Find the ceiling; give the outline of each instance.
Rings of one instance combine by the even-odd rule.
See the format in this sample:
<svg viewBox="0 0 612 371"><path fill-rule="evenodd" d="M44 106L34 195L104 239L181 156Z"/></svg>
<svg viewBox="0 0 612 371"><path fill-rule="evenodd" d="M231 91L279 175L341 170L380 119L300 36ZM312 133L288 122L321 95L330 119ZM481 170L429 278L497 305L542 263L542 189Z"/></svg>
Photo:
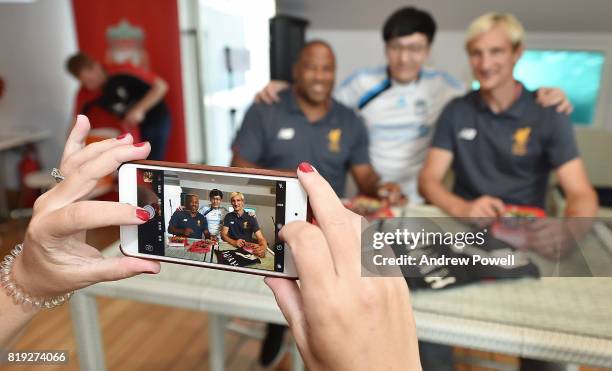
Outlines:
<svg viewBox="0 0 612 371"><path fill-rule="evenodd" d="M464 30L471 21L479 15L489 11L511 12L522 22L526 30L548 32L597 32L612 33L612 0L437 0L414 0L410 2L395 0L277 0L277 14L288 14L305 18L311 22L310 28L317 29L362 30L380 29L386 18L397 8L412 5L429 11L435 18L440 30Z"/></svg>

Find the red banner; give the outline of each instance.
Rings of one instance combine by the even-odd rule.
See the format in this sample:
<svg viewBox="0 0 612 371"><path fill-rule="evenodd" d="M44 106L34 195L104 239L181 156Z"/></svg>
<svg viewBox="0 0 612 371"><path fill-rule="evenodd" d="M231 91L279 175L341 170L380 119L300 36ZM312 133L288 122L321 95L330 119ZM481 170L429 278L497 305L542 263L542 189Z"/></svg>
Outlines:
<svg viewBox="0 0 612 371"><path fill-rule="evenodd" d="M167 161L186 162L186 150L180 55L180 36L178 14L178 5L176 0L129 0L73 0L73 6L79 49L98 60L107 64L128 62L142 67L161 77L168 83L169 87L165 100L171 110L172 124L166 155Z"/></svg>

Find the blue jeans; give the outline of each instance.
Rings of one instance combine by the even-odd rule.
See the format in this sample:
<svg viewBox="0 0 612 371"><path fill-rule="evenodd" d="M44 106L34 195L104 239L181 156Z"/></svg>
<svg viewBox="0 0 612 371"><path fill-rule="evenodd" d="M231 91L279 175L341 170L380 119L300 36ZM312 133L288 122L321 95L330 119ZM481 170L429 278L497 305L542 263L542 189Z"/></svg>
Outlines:
<svg viewBox="0 0 612 371"><path fill-rule="evenodd" d="M147 122L140 126L140 132L143 141L148 141L151 145L151 151L148 157L149 160L156 160L160 161L164 160L171 123L170 115L169 114L158 120Z"/></svg>

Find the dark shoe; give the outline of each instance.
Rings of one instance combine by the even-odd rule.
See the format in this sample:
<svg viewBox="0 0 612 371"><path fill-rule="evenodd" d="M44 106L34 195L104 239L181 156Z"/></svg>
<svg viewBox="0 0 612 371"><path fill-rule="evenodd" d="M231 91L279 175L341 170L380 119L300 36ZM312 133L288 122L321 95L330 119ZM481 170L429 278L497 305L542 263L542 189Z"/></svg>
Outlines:
<svg viewBox="0 0 612 371"><path fill-rule="evenodd" d="M419 341L418 344L421 363L423 371L455 371L453 348L451 346L421 341Z"/></svg>
<svg viewBox="0 0 612 371"><path fill-rule="evenodd" d="M263 341L260 353L259 362L262 367L269 367L279 362L284 352L283 341L287 327L282 325L272 324L267 324L267 328L266 335Z"/></svg>

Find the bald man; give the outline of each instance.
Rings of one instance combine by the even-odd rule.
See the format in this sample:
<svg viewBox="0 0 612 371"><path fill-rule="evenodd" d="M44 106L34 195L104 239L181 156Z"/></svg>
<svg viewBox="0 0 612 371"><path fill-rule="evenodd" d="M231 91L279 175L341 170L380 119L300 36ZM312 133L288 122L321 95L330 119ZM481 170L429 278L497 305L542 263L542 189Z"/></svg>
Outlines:
<svg viewBox="0 0 612 371"><path fill-rule="evenodd" d="M335 56L330 46L324 41L311 41L303 47L293 68L294 83L291 88L280 93L278 102L273 104L255 103L249 109L233 144L233 155L232 166L294 171L301 162L310 162L330 184L338 196L343 196L347 172L351 172L361 193L372 196L385 195L393 202L399 200L401 193L399 186L393 183L381 184L370 162L368 150L368 134L364 124L354 111L334 100L331 95L335 80ZM269 325L260 356L260 363L264 366L269 366L279 359L284 330L283 326Z"/></svg>
<svg viewBox="0 0 612 371"><path fill-rule="evenodd" d="M294 83L292 89L288 89L280 94L280 101L271 105L254 103L249 109L233 144L233 153L232 166L294 171L300 163L305 161L313 164L322 176L330 183L337 194L343 196L346 177L349 170L354 177L360 192L371 196L386 195L393 201L399 199L401 192L398 186L392 183L381 184L371 165L368 150L368 136L364 124L353 111L334 100L331 96L335 80L335 56L330 46L322 41L311 41L303 47L293 68Z"/></svg>

